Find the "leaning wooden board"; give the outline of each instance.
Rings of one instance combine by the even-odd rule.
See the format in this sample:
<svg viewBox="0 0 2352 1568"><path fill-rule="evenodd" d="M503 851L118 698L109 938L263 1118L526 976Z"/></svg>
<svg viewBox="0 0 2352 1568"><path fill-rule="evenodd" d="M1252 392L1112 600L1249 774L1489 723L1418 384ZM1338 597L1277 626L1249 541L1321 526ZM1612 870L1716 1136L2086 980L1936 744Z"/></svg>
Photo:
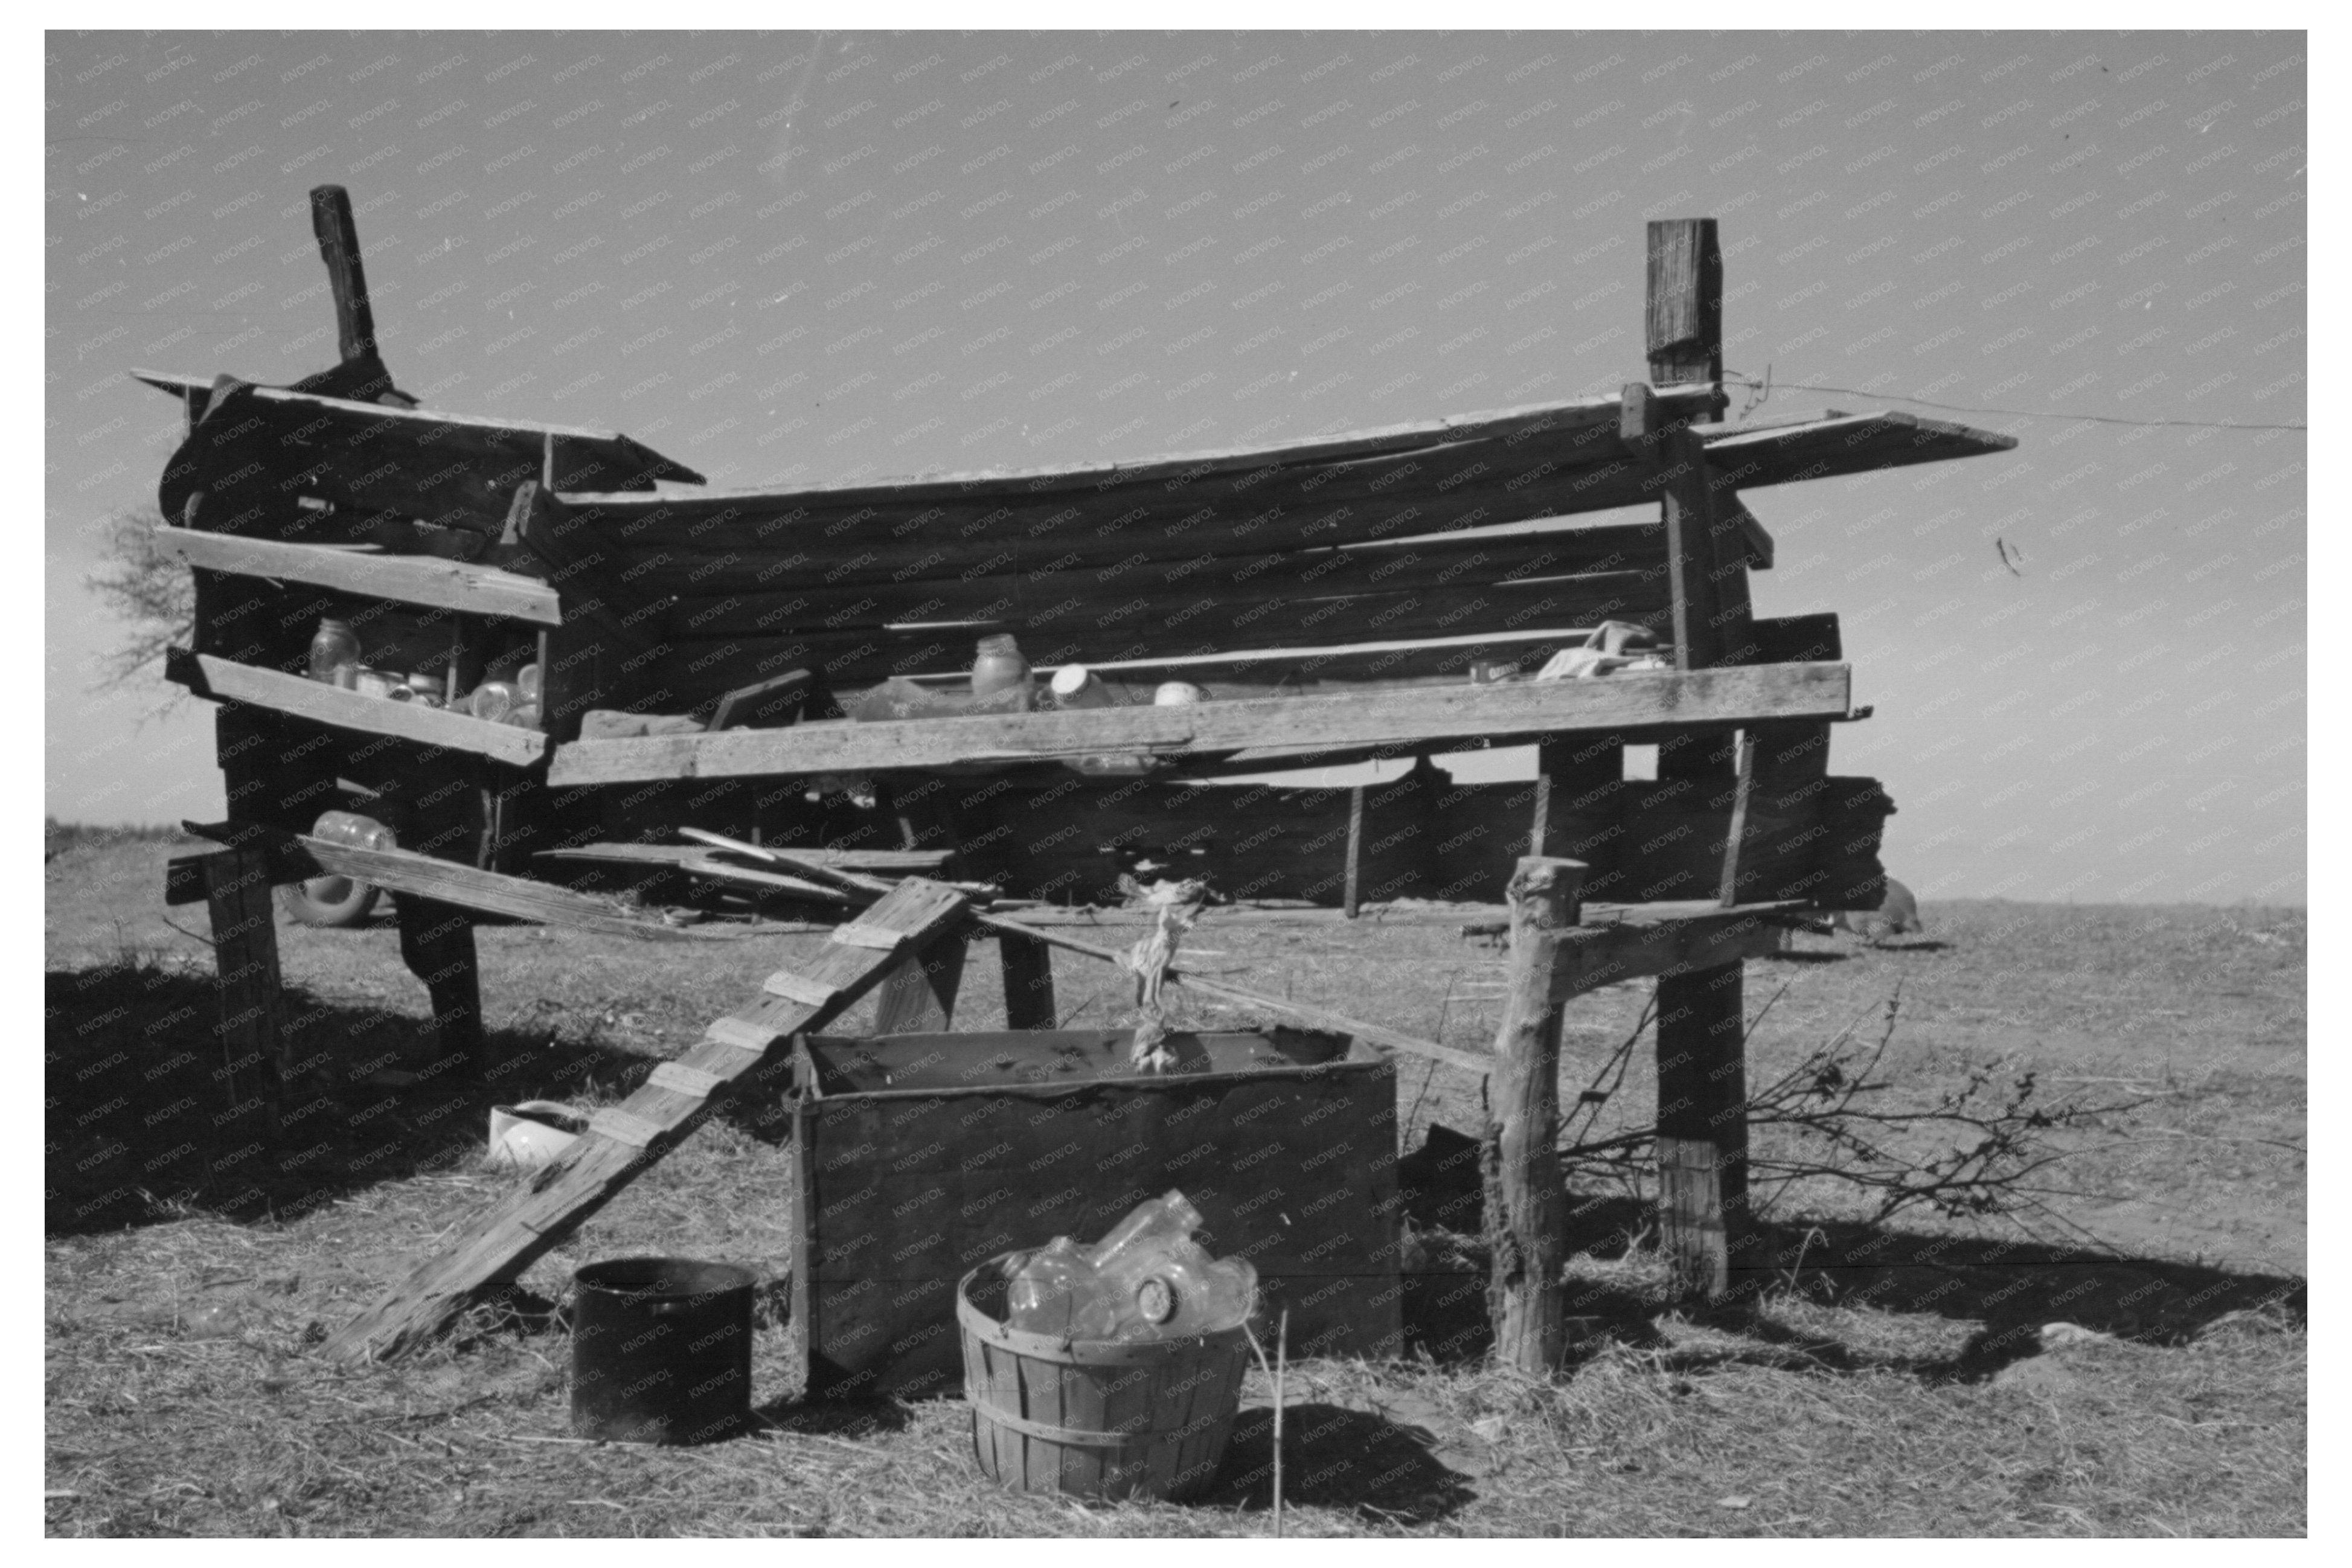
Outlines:
<svg viewBox="0 0 2352 1568"><path fill-rule="evenodd" d="M955 853L949 850L881 850L781 845L800 860L849 871L892 875L937 873ZM573 847L561 847L536 852L535 859L677 865L709 857L710 849L701 844L683 845L600 842Z"/></svg>
<svg viewBox="0 0 2352 1568"><path fill-rule="evenodd" d="M265 669L175 648L167 652L165 676L201 696L251 705L343 729L394 737L451 750L473 753L517 768L530 768L544 755L549 738L542 732L479 719L465 714L366 695L277 670Z"/></svg>
<svg viewBox="0 0 2352 1568"><path fill-rule="evenodd" d="M823 1026L875 987L907 955L950 933L966 915L962 895L936 883L909 878L864 913L856 924L863 933L887 932L900 939L891 947L835 940L790 969L796 988L804 995L830 995L824 1002L797 1000L771 988L708 1027L704 1039L614 1111L601 1112L589 1131L520 1189L478 1215L391 1291L327 1341L322 1349L331 1357L348 1361L396 1355L436 1333L479 1288L513 1280L695 1128L735 1083L770 1065L775 1048L798 1031Z"/></svg>
<svg viewBox="0 0 2352 1568"><path fill-rule="evenodd" d="M433 605L479 615L506 617L550 626L562 623L558 592L544 582L507 570L425 556L397 555L170 527L152 530L154 549L194 567L228 573L300 582L409 603Z"/></svg>
<svg viewBox="0 0 2352 1568"><path fill-rule="evenodd" d="M264 851L270 883L282 885L322 875L345 876L392 891L486 913L547 925L647 940L685 942L735 939L735 935L667 924L657 911L634 909L609 899L530 879L495 873L406 851L365 850L256 824L184 824L198 836ZM178 857L167 863L166 904L192 903L205 896L205 869L213 855Z"/></svg>
<svg viewBox="0 0 2352 1568"><path fill-rule="evenodd" d="M1231 751L1269 744L1339 746L1550 734L1664 724L1725 727L1768 720L1845 717L1850 708L1850 669L1843 664L1790 664L1682 673L1619 674L1603 679L1413 688L1361 697L1260 698L1201 704L870 723L804 724L783 729L570 743L556 749L548 781L558 787L679 778L861 771L1134 752L1165 756Z"/></svg>

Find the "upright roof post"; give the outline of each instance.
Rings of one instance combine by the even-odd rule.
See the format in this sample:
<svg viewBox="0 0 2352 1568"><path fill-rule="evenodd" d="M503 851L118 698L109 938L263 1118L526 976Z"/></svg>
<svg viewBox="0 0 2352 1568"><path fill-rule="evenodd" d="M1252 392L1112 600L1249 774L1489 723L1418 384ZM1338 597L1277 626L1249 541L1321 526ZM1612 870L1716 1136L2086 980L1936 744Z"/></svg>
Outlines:
<svg viewBox="0 0 2352 1568"><path fill-rule="evenodd" d="M1697 382L1718 383L1723 380L1723 263L1715 218L1652 220L1647 225L1646 349L1651 382L1661 386ZM1715 422L1718 414L1700 414L1703 421Z"/></svg>
<svg viewBox="0 0 2352 1568"><path fill-rule="evenodd" d="M1662 973L1656 987L1658 1213L1676 1299L1697 1301L1721 1300L1749 1279L1759 1237L1748 1213L1743 961ZM1733 657L1748 637L1746 575L1695 434L1682 429L1670 434L1656 456L1667 477L1664 495L1678 668L1702 668ZM1722 382L1722 259L1715 219L1654 220L1648 225L1646 344L1651 381L1657 385ZM1661 748L1659 775L1711 779L1732 773L1731 758L1753 756L1714 737L1685 736ZM1748 775L1743 768L1733 779L1721 895L1727 903L1736 894L1738 839L1746 812Z"/></svg>
<svg viewBox="0 0 2352 1568"><path fill-rule="evenodd" d="M374 329L351 203L347 191L340 185L320 185L310 192L314 233L327 267L337 319L340 357L346 363L372 361L377 355Z"/></svg>

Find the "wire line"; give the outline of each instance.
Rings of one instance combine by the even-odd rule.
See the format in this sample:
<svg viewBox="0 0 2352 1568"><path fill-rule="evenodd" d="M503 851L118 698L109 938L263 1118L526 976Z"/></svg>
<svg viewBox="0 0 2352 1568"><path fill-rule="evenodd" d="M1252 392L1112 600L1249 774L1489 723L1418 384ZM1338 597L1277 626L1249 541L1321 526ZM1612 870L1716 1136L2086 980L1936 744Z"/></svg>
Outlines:
<svg viewBox="0 0 2352 1568"><path fill-rule="evenodd" d="M1727 371L1725 380L1764 391L1790 388L1910 402L1947 411L2026 418L2066 420L2142 427L2200 428L2263 431L2308 431L2307 423L2250 423L2168 419L2138 419L2097 414L2027 411L1952 404L1915 396L1821 384L1759 380Z"/></svg>

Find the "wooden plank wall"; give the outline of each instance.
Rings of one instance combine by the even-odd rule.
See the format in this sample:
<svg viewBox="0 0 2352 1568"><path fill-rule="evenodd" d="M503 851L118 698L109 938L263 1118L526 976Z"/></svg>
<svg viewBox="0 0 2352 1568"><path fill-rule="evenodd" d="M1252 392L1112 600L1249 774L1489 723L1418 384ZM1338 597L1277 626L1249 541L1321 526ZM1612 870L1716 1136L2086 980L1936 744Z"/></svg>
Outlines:
<svg viewBox="0 0 2352 1568"><path fill-rule="evenodd" d="M970 875L998 882L1017 896L1118 903L1117 877L1141 857L1166 868L1149 876L1208 876L1216 891L1234 898L1293 898L1336 905L1346 885L1350 800L1347 789L1095 781L1071 776L1049 783L992 780L949 791ZM1475 901L1496 898L1526 845L1536 782L1455 784L1433 766L1365 791L1360 893L1365 903L1408 897ZM1685 779L1601 784L1554 800L1549 839L1552 852L1588 863L1587 895L1601 902L1645 902L1717 898L1731 806L1728 790ZM1804 897L1829 908L1850 907L1884 875L1876 859L1881 826L1894 807L1875 779L1822 778L1751 792L1736 892L1739 903Z"/></svg>
<svg viewBox="0 0 2352 1568"><path fill-rule="evenodd" d="M1613 618L1663 630L1667 624L1664 529L1656 525L1578 528L1521 537L1430 542L1374 549L1171 552L1166 540L1131 539L1118 558L1076 547L1055 553L1024 539L960 573L921 536L868 562L838 564L661 543L580 545L595 538L543 507L532 526L570 612L576 602L605 606L620 622L623 670L611 688L634 699L659 692L671 711L687 712L727 689L796 668L813 669L836 688L873 683L894 674L968 668L978 635L1009 630L1035 664L1192 656L1246 648L1302 648L1591 626ZM1395 659L1381 672L1463 671L1475 659L1540 660L1560 643L1530 646L1523 640L1489 650L1450 648L1430 657Z"/></svg>

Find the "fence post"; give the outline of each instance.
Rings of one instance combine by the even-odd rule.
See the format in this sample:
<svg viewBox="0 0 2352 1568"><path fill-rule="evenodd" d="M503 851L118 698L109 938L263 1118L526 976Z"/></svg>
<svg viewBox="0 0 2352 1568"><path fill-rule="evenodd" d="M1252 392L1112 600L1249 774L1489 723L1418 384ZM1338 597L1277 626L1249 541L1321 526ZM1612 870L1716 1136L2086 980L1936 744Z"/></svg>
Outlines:
<svg viewBox="0 0 2352 1568"><path fill-rule="evenodd" d="M1511 966L1506 1015L1497 1038L1485 1145L1487 1234L1492 1258L1489 1300L1498 1363L1541 1375L1557 1370L1567 1345L1564 1309L1565 1196L1558 1155L1559 1113L1558 1087L1562 1001L1553 992L1557 931L1578 925L1585 863L1558 857L1523 856L1506 893L1511 910Z"/></svg>

